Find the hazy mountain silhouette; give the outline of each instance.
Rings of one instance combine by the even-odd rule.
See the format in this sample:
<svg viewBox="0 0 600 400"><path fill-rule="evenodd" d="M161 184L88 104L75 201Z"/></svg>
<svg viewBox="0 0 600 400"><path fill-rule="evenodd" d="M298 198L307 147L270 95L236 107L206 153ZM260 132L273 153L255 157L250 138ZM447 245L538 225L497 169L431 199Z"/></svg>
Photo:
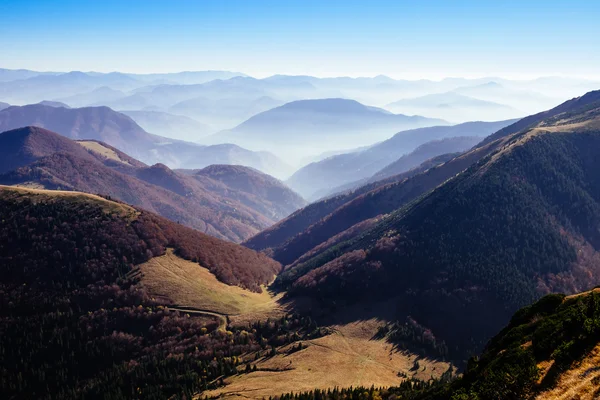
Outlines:
<svg viewBox="0 0 600 400"><path fill-rule="evenodd" d="M333 156L321 161L307 165L296 172L285 182L306 198L313 199L329 194L334 193L337 187L370 178L380 170L421 145L430 141L459 136L485 137L503 127L511 124L514 120L493 122L472 122L451 126L439 126L422 128L400 132L388 139L363 150ZM447 150L433 155L431 157L447 152L459 151L456 146L450 145ZM420 160L412 166L416 166L425 160ZM468 148L464 147L461 151Z"/></svg>
<svg viewBox="0 0 600 400"><path fill-rule="evenodd" d="M445 123L443 121L416 116L395 115L385 110L364 105L352 100L340 99L320 99L295 101L254 116L233 129L215 134L213 139L235 143L251 149L263 148L272 151L286 151L286 157L300 157L338 148L342 142L348 147L370 144L379 140L388 138L392 133L401 130Z"/></svg>
<svg viewBox="0 0 600 400"><path fill-rule="evenodd" d="M72 139L92 139L107 143L148 164L163 163L174 168L201 168L213 164L238 164L250 166L265 172L273 172L282 177L286 177L290 168L273 155L263 152L253 152L234 145L204 146L151 134L142 129L132 118L106 107L90 107L70 109L51 107L37 104L18 107L10 107L0 111L0 131L14 129L30 125L39 126L59 133Z"/></svg>

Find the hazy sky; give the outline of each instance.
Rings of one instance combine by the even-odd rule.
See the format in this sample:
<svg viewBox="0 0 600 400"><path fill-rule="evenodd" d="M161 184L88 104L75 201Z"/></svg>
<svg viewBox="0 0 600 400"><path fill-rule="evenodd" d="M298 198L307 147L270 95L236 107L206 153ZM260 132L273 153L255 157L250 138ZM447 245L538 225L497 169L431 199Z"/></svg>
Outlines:
<svg viewBox="0 0 600 400"><path fill-rule="evenodd" d="M600 77L600 0L541 1L498 1L422 0L418 1L288 0L271 1L233 0L160 1L154 0L56 0L52 1L0 0L0 67L63 71L78 70L141 72L166 72L214 69L240 71L259 77L275 74L306 74L320 76L371 76L383 74L398 78L439 78L447 76L498 76L524 78L545 75L559 75Z"/></svg>

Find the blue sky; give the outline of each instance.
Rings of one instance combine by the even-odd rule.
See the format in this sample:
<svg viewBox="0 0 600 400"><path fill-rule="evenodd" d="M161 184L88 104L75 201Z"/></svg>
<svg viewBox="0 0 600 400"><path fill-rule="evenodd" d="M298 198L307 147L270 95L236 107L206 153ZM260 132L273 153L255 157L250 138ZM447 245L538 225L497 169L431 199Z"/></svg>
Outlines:
<svg viewBox="0 0 600 400"><path fill-rule="evenodd" d="M500 76L518 78L553 75L600 77L600 1L552 1L498 1L424 0L418 1L288 0L272 1L214 0L179 1L135 0L57 0L53 1L1 0L0 5L0 67L66 71L71 70L97 71L152 72L217 69L241 71L259 77L275 74L307 74L319 76L371 76L383 74L399 78L439 78L447 76Z"/></svg>

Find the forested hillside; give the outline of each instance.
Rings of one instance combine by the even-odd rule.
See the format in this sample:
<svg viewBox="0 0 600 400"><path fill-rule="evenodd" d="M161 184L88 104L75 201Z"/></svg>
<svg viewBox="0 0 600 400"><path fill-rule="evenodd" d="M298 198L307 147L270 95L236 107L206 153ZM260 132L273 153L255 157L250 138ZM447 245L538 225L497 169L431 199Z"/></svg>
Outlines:
<svg viewBox="0 0 600 400"><path fill-rule="evenodd" d="M179 256L198 263L224 282L257 291L279 271L279 265L265 256L237 245L219 240L127 205L84 193L30 190L0 187L0 353L3 361L0 367L0 392L9 398L66 399L96 398L111 399L134 398L161 399L176 395L190 398L193 393L220 385L225 377L251 368L250 359L241 356L250 352L263 352L267 357L272 347L320 334L311 321L299 317L285 316L277 321L253 323L246 328L218 327L220 323L211 316L192 316L170 309L167 301L154 299L141 282L136 265L165 253L167 247L174 249Z"/></svg>
<svg viewBox="0 0 600 400"><path fill-rule="evenodd" d="M544 119L560 114L568 110L575 111L594 106L600 99L600 90L569 101L551 110L526 118L507 127L494 134L495 140L487 139L468 152L450 159L443 157L426 162L421 168L377 182L369 184L350 192L324 199L294 213L284 220L249 239L244 243L250 248L266 251L283 264L291 264L305 253L327 241L333 236L341 233L362 221L390 213L404 206L452 178L483 158L492 154L505 146L510 137L527 127L531 127L539 123Z"/></svg>
<svg viewBox="0 0 600 400"><path fill-rule="evenodd" d="M412 319L432 332L432 344L444 342L450 357L460 359L481 349L489 337L504 324L515 310L546 293L554 291L576 292L600 283L600 271L597 260L600 241L596 227L600 224L600 189L598 175L600 165L594 150L600 147L600 108L594 103L542 121L535 127L502 139L502 145L460 174L417 200L381 219L374 227L348 240L335 243L308 259L290 266L278 277L276 284L288 290L288 296L305 295L320 299L323 305L330 305L335 300L336 306L380 299L397 298L398 320Z"/></svg>

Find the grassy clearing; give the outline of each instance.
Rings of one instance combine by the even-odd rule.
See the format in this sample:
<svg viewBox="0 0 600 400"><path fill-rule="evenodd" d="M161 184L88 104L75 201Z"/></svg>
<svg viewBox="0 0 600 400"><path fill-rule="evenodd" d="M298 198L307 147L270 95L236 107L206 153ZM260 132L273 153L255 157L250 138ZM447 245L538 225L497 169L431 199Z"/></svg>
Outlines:
<svg viewBox="0 0 600 400"><path fill-rule="evenodd" d="M100 143L93 141L77 141L77 143L87 149L97 153L109 159L114 160L120 162L124 164L130 165L130 163L126 160L121 159L119 155L113 150L104 146Z"/></svg>
<svg viewBox="0 0 600 400"><path fill-rule="evenodd" d="M332 326L333 333L322 338L302 342L307 348L287 355L288 347L278 349L280 354L268 359L261 359L256 362L258 371L231 377L225 380L226 386L203 394L209 397L216 396L227 398L246 398L261 399L292 391L297 392L319 388L324 389L336 387L364 386L387 387L397 385L404 379L397 374L402 371L408 377L428 379L432 376L438 377L448 369L448 364L429 360L419 359L419 369L414 368L417 359L415 355L393 351L392 345L382 340L371 340L381 323L375 319L342 325Z"/></svg>
<svg viewBox="0 0 600 400"><path fill-rule="evenodd" d="M556 386L551 390L542 393L536 397L536 400L569 400L573 399L584 400L590 400L599 398L600 394L600 345L597 345L587 356L561 375Z"/></svg>
<svg viewBox="0 0 600 400"><path fill-rule="evenodd" d="M200 266L196 263L182 259L174 254L172 249L168 249L167 253L163 256L154 258L139 266L143 276L142 282L149 292L154 296L168 299L180 306L194 308L232 316L247 317L255 317L276 313L278 309L277 299L266 290L261 293L256 293L245 290L237 286L230 286L220 281L207 269Z"/></svg>

